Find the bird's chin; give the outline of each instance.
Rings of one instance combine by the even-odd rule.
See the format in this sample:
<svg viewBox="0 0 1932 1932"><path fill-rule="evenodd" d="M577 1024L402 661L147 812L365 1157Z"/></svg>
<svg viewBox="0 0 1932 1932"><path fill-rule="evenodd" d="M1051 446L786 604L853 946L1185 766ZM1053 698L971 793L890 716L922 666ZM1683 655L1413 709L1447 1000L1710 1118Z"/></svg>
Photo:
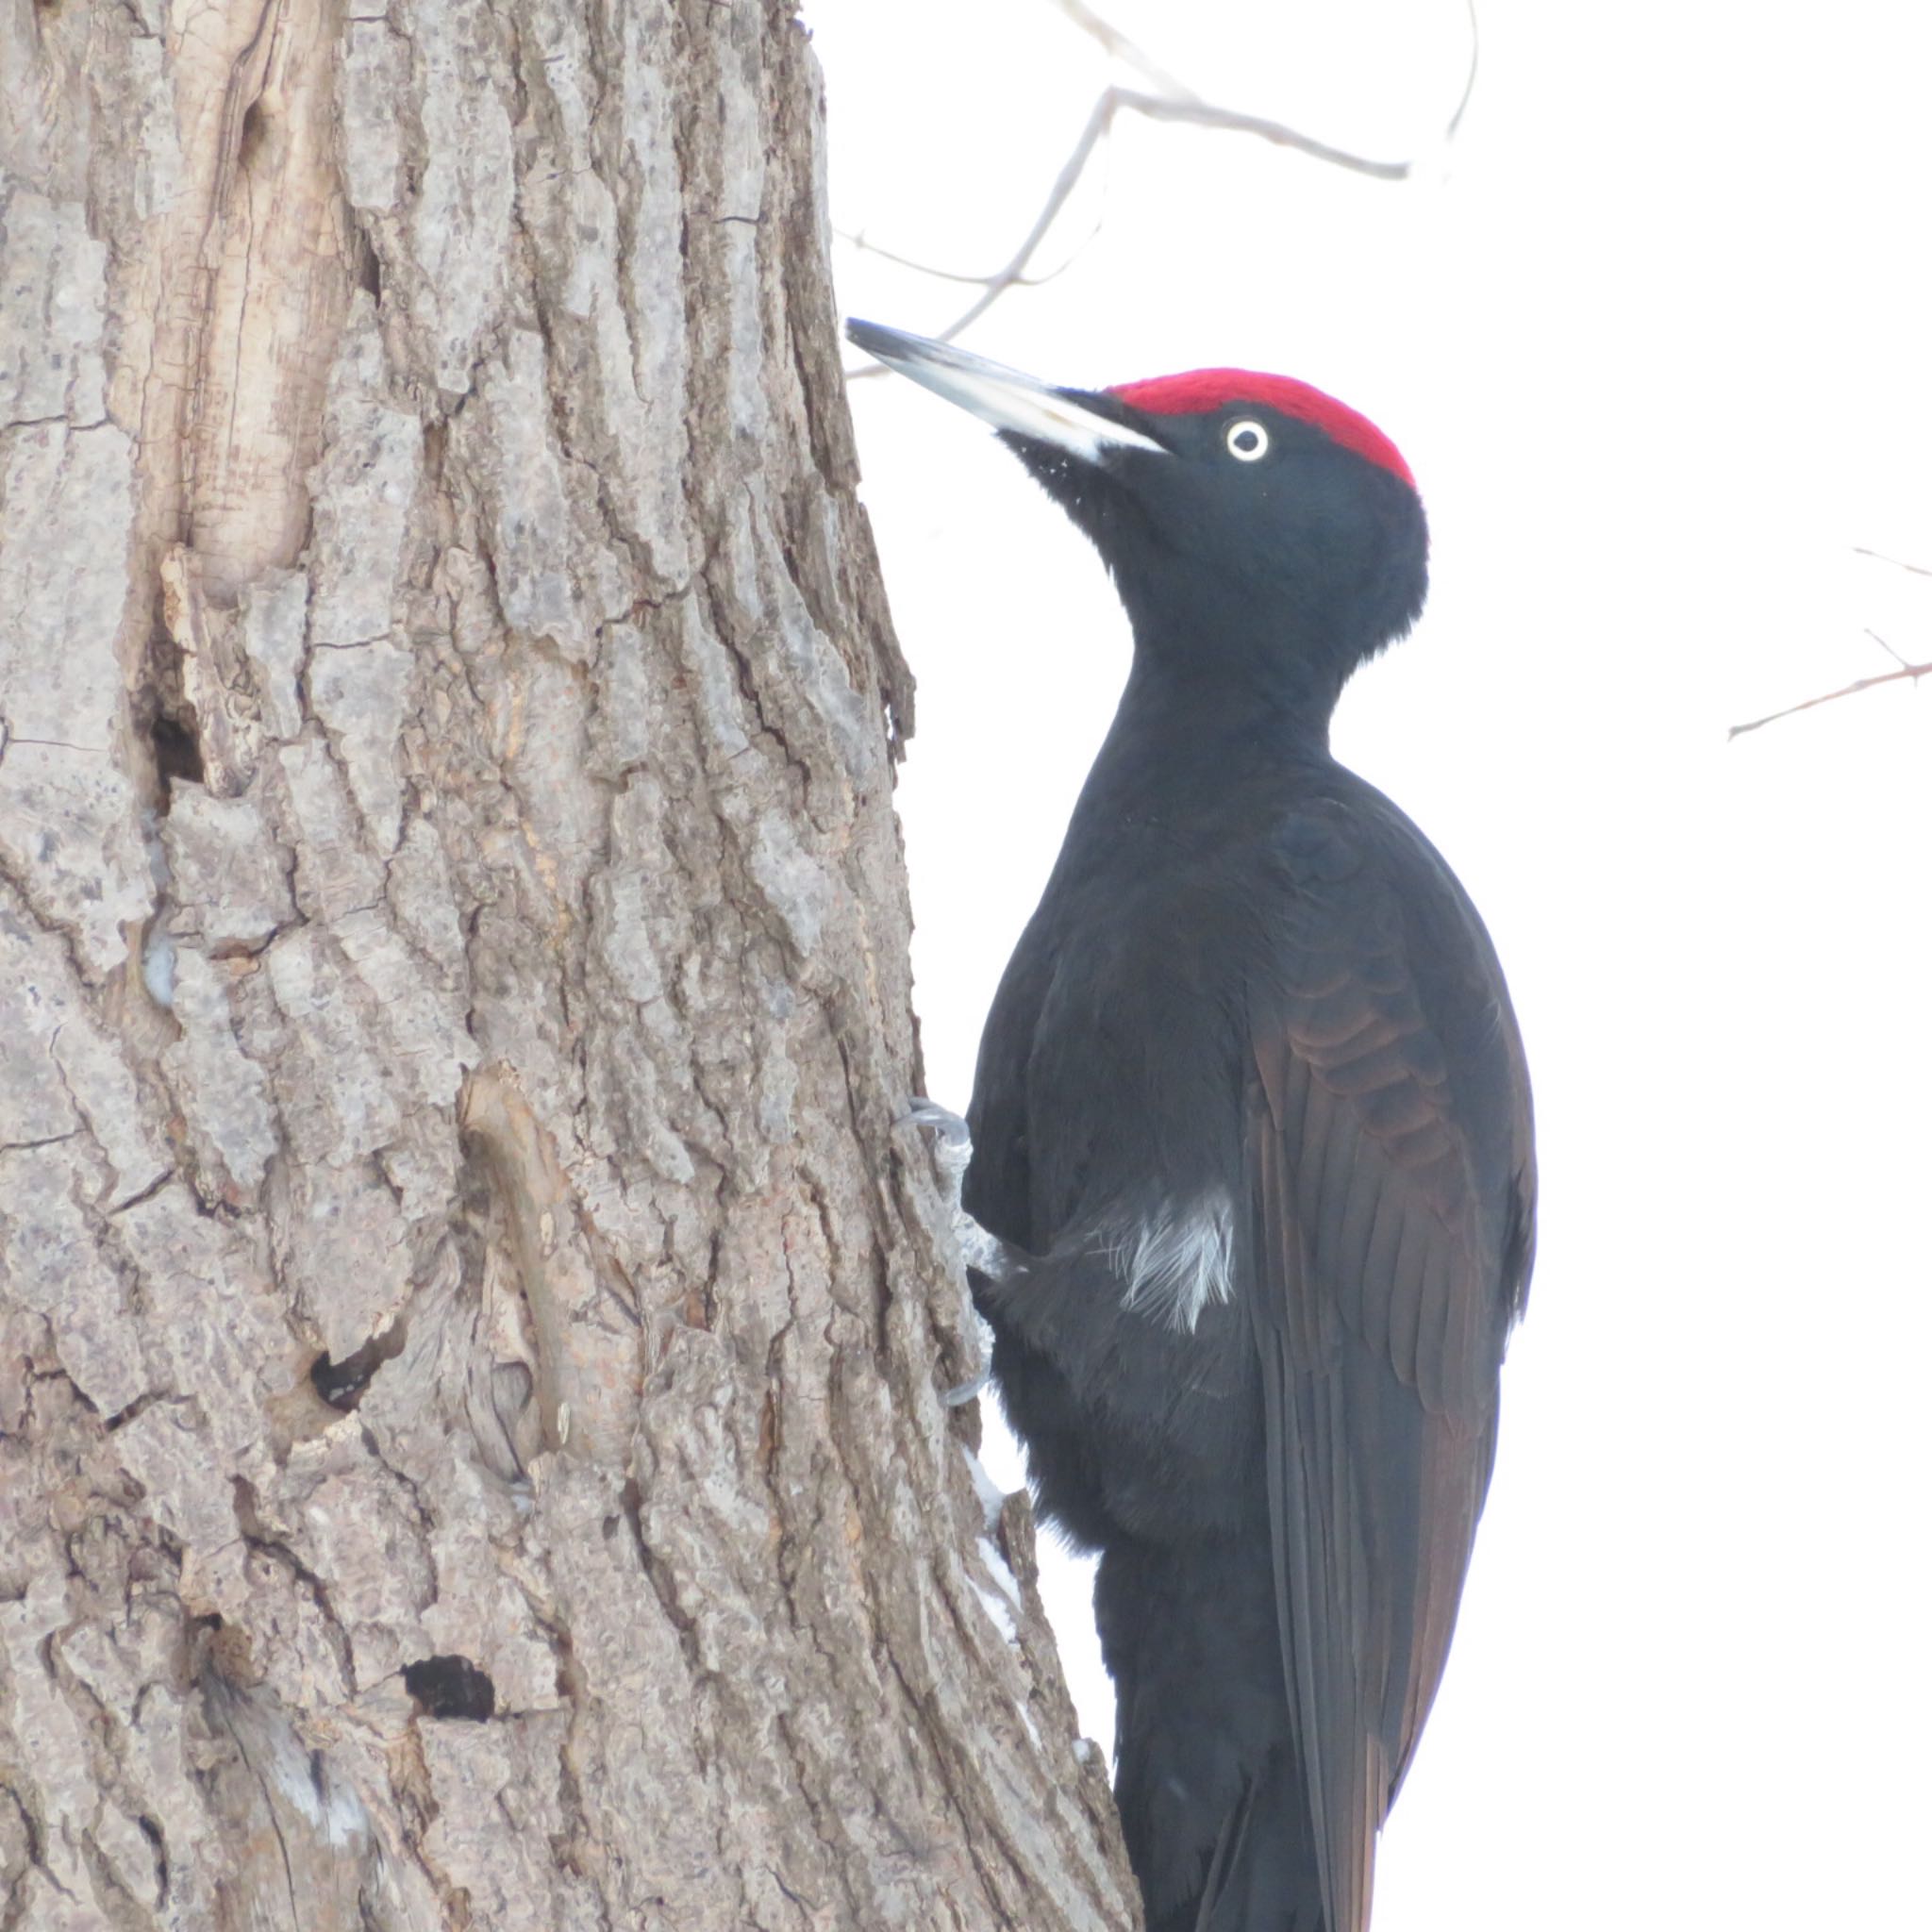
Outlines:
<svg viewBox="0 0 1932 1932"><path fill-rule="evenodd" d="M1016 431L1001 429L997 439L1011 450L1027 471L1058 503L1070 508L1097 475L1095 464L1060 447Z"/></svg>
<svg viewBox="0 0 1932 1932"><path fill-rule="evenodd" d="M1132 459L1132 453L1120 453L1091 460L1015 432L1002 432L1000 438L1015 454L1028 473L1113 567L1120 558L1150 543L1165 549L1164 538L1144 512L1136 494L1115 469Z"/></svg>

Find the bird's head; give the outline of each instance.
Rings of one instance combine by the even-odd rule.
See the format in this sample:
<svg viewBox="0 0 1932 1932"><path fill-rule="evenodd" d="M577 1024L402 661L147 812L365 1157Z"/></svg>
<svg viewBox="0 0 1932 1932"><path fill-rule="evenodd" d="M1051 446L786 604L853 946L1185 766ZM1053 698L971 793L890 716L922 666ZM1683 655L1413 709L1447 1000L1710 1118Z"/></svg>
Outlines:
<svg viewBox="0 0 1932 1932"><path fill-rule="evenodd" d="M989 423L1098 548L1132 621L1138 650L1202 671L1224 669L1279 682L1312 704L1331 703L1351 670L1411 626L1426 594L1427 528L1412 475L1394 444L1365 418L1309 384L1235 369L1210 369L1091 391L1052 386L957 348L860 321L847 327L858 347Z"/></svg>

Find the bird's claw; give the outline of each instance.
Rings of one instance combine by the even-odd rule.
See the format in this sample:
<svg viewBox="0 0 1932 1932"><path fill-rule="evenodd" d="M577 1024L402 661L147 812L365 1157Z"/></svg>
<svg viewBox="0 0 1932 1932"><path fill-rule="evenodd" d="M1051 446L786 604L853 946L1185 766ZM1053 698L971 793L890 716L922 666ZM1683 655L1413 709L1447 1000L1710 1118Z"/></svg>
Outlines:
<svg viewBox="0 0 1932 1932"><path fill-rule="evenodd" d="M941 1391L941 1401L948 1407L961 1407L981 1395L991 1383L992 1376L991 1366L984 1368L969 1380Z"/></svg>
<svg viewBox="0 0 1932 1932"><path fill-rule="evenodd" d="M915 1096L893 1124L899 1126L910 1125L934 1130L949 1149L958 1148L970 1156L972 1144L970 1127L963 1117L923 1096Z"/></svg>
<svg viewBox="0 0 1932 1932"><path fill-rule="evenodd" d="M957 1212L965 1172L972 1158L973 1145L969 1124L961 1116L923 1096L913 1098L894 1124L931 1130L935 1137L932 1152L933 1159Z"/></svg>

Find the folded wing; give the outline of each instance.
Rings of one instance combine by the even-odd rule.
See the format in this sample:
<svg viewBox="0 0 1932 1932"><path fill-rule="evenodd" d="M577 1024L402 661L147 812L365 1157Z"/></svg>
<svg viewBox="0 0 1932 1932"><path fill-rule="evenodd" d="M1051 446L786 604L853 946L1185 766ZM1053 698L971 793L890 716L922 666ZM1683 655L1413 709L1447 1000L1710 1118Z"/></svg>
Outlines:
<svg viewBox="0 0 1932 1932"><path fill-rule="evenodd" d="M1283 1662L1330 1932L1361 1932L1368 1919L1374 1840L1439 1685L1493 1455L1498 1374L1508 1325L1521 1305L1530 1260L1534 1186L1526 1074L1499 972L1479 924L1452 883L1424 929L1343 842L1316 827L1297 855L1294 911L1279 945L1279 978L1255 1003L1246 1130L1251 1217L1250 1305L1265 1400L1270 1517Z"/></svg>

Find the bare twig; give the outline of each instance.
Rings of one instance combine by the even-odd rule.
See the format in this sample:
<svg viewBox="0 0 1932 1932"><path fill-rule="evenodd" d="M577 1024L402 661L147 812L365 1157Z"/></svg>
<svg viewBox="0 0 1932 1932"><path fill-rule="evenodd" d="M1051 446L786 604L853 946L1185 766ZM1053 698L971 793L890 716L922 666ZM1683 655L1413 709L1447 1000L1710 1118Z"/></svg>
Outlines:
<svg viewBox="0 0 1932 1932"><path fill-rule="evenodd" d="M1417 160L1383 161L1334 146L1279 122L1222 108L1205 101L1157 65L1137 45L1080 0L1052 0L1055 5L1114 57L1153 83L1158 92L1110 86L1097 98L1080 136L1055 180L1040 214L1011 259L994 275L983 278L945 275L944 279L980 282L982 294L935 338L941 341L954 341L1010 288L1027 285L1026 270L1083 175L1095 149L1106 140L1119 112L1134 112L1153 121L1249 135L1369 178L1391 181L1407 180L1415 171ZM1471 31L1471 56L1462 92L1445 128L1444 140L1454 140L1473 95L1480 58L1474 0L1467 0Z"/></svg>
<svg viewBox="0 0 1932 1932"><path fill-rule="evenodd" d="M1097 100L1080 137L1058 175L1035 223L1009 262L987 282L981 296L936 336L940 341L952 341L1023 277L1030 261L1078 183L1096 147L1109 133L1116 114L1128 110L1158 122L1190 125L1251 135L1372 178L1399 181L1412 173L1413 161L1382 162L1329 145L1282 124L1198 102L1109 87Z"/></svg>
<svg viewBox="0 0 1932 1932"><path fill-rule="evenodd" d="M1868 628L1867 634L1900 663L1898 670L1859 679L1840 689L1822 694L1756 720L1730 727L1727 741L1800 712L1885 685L1906 681L1917 684L1918 680L1932 674L1932 661L1914 664L1907 661L1886 640Z"/></svg>
<svg viewBox="0 0 1932 1932"><path fill-rule="evenodd" d="M1470 61L1461 96L1444 130L1444 142L1453 142L1457 133L1474 93L1480 58L1480 37L1475 0L1465 0L1470 30Z"/></svg>
<svg viewBox="0 0 1932 1932"><path fill-rule="evenodd" d="M1874 629L1867 626L1864 632L1900 667L1895 671L1857 680L1842 688L1811 698L1761 718L1730 727L1726 741L1805 710L1888 684L1908 682L1916 686L1920 679L1932 675L1932 661L1912 663ZM1915 575L1932 576L1932 568L1905 560L1864 546L1852 546L1854 554L1877 560Z"/></svg>
<svg viewBox="0 0 1932 1932"><path fill-rule="evenodd" d="M1932 567L1907 561L1863 546L1853 546L1854 554L1883 561L1912 574L1932 576Z"/></svg>
<svg viewBox="0 0 1932 1932"><path fill-rule="evenodd" d="M874 254L888 261L934 279L983 288L992 280L993 276L947 271L900 254L870 240L862 231L851 232L835 228L834 235L860 252ZM1046 286L1067 272L1099 233L1098 224L1059 264L1041 274L1022 277L1011 286L1031 288Z"/></svg>
<svg viewBox="0 0 1932 1932"><path fill-rule="evenodd" d="M1198 95L1151 59L1138 45L1080 0L1052 0L1073 23L1099 43L1108 54L1132 69L1166 97L1180 100L1199 100Z"/></svg>

